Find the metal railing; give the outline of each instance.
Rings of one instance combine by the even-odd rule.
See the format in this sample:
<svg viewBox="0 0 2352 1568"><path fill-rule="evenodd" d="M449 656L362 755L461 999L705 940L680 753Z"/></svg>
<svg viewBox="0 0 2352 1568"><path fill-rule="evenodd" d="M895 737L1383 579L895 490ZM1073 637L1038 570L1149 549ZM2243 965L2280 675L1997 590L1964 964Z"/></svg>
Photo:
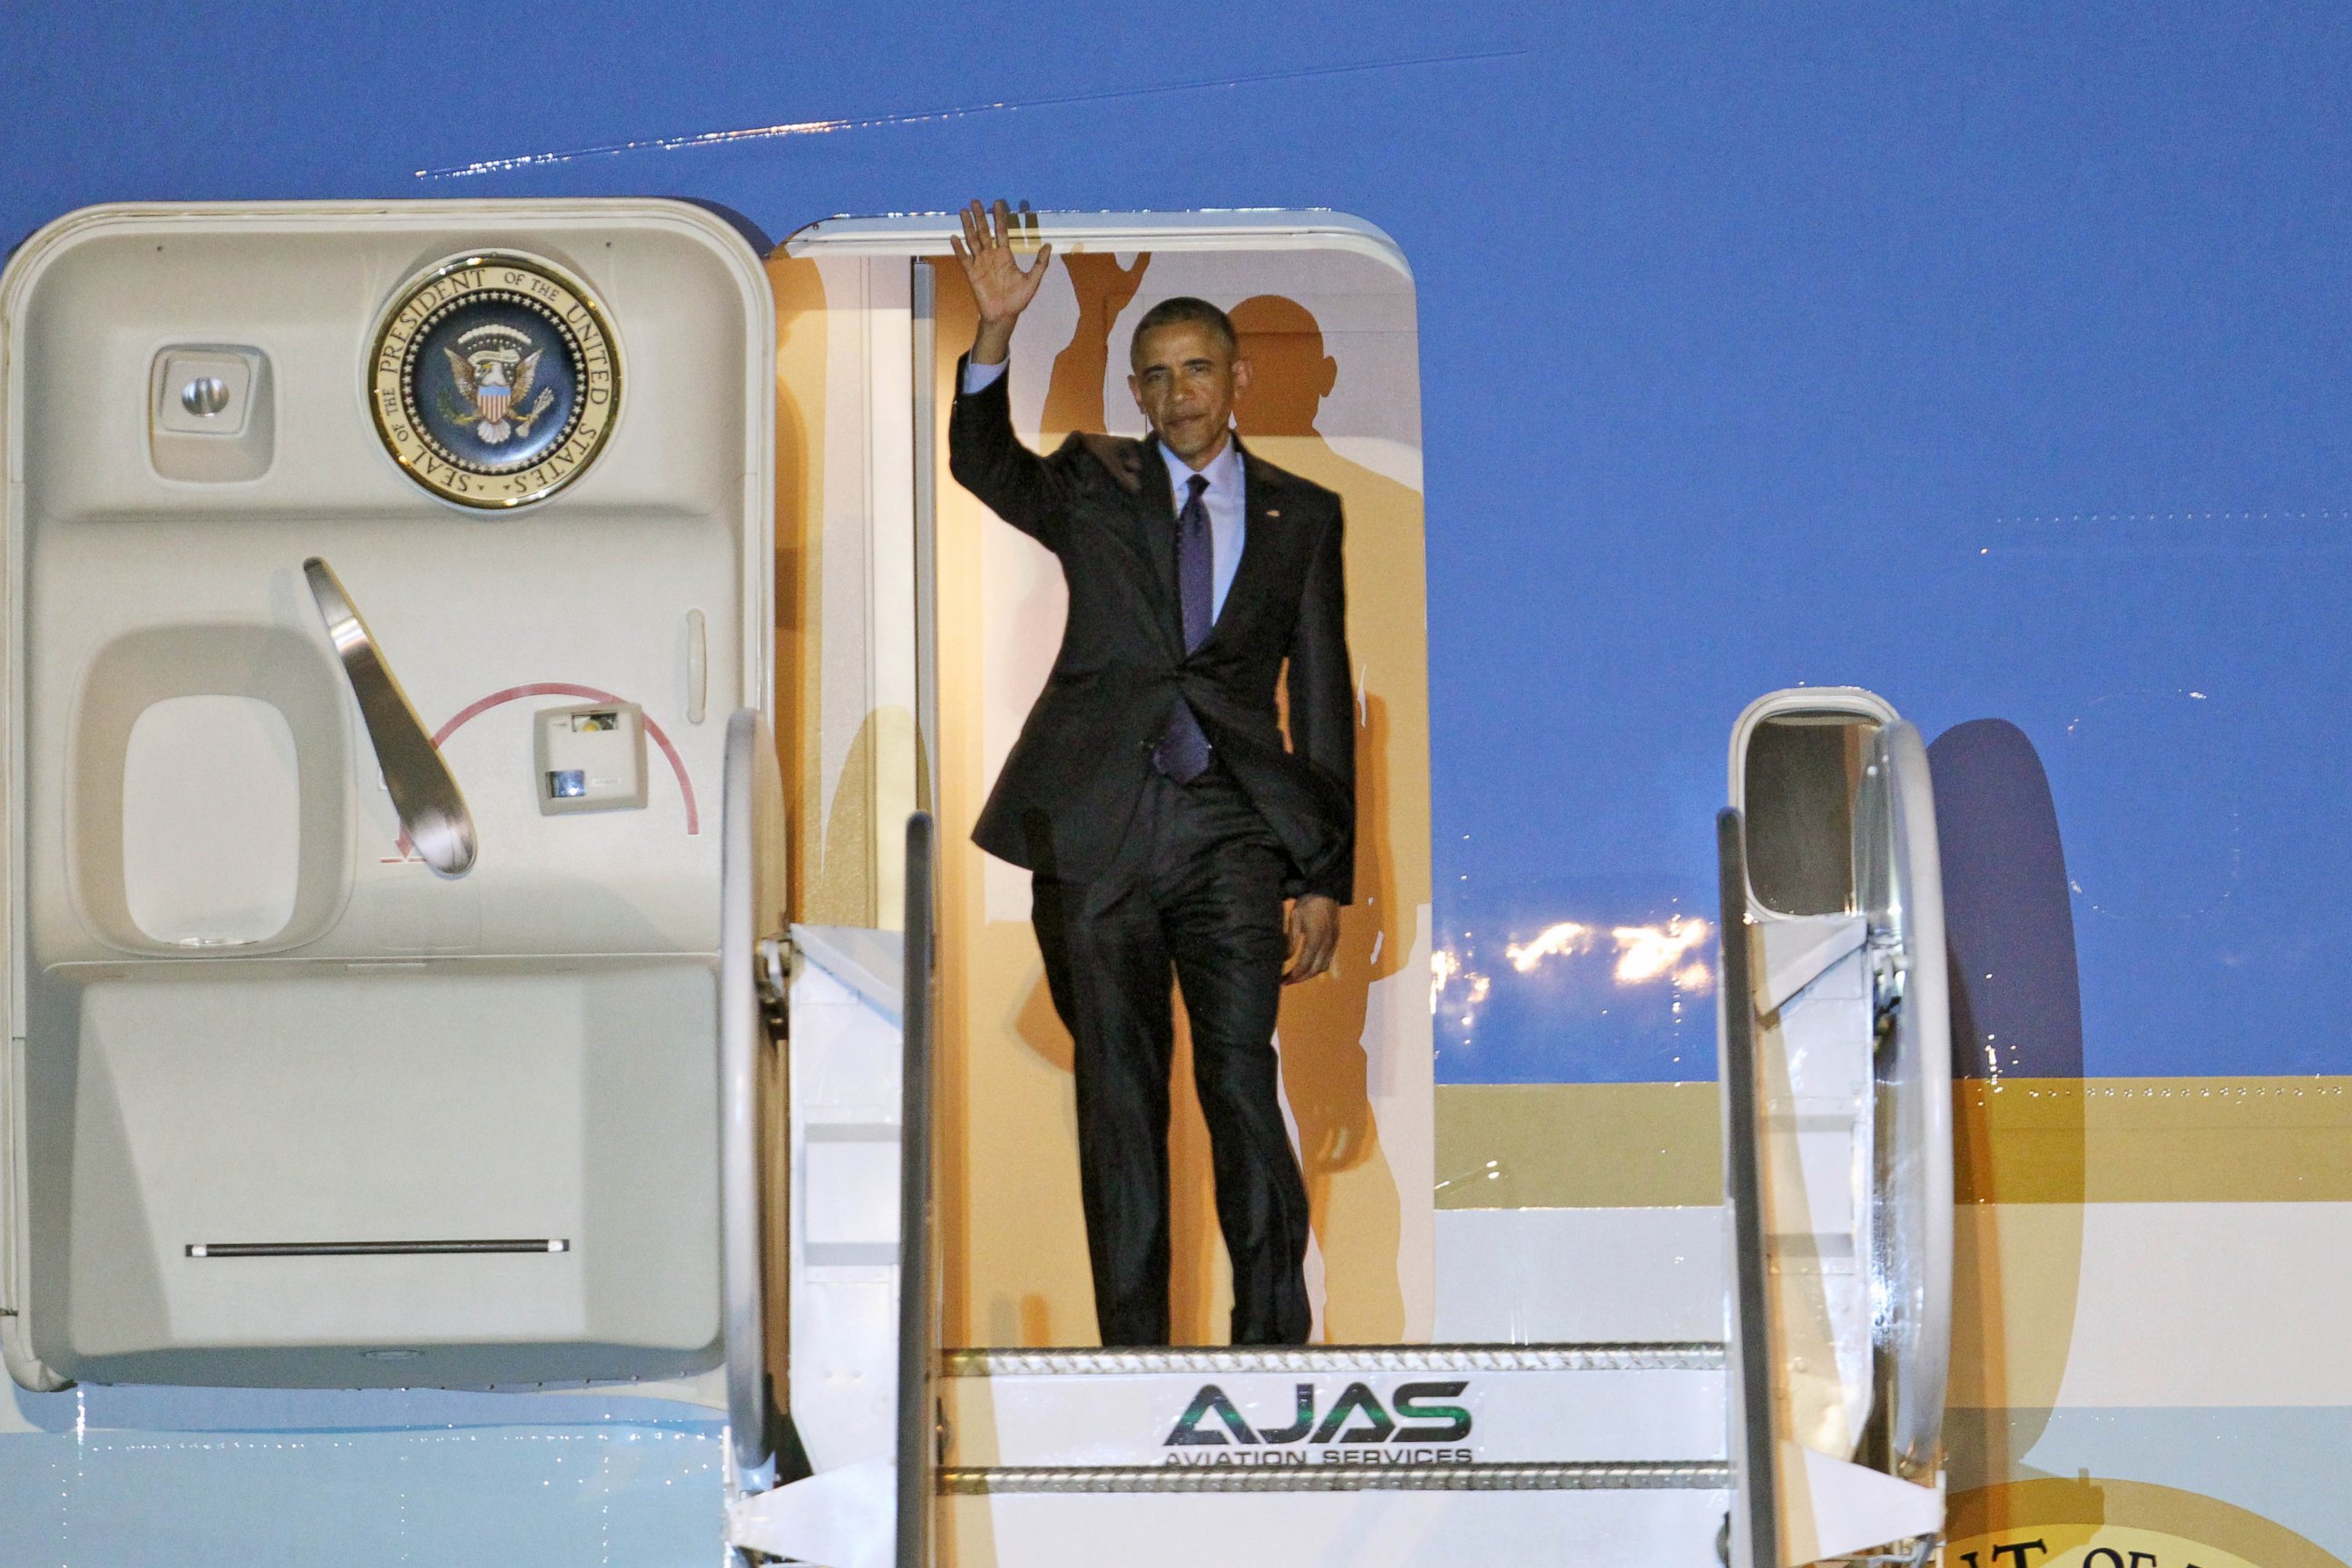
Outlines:
<svg viewBox="0 0 2352 1568"><path fill-rule="evenodd" d="M1727 808L1717 814L1721 950L1719 999L1727 1198L1731 1213L1734 1269L1730 1343L1734 1368L1734 1419L1729 1423L1738 1524L1725 1545L1728 1568L1772 1568L1780 1562L1770 1349L1769 1286L1767 1275L1762 1158L1749 932L1744 820L1739 810Z"/></svg>
<svg viewBox="0 0 2352 1568"><path fill-rule="evenodd" d="M772 1480L769 1370L766 1359L760 1160L759 1069L761 1027L755 973L761 932L757 884L760 753L766 738L759 711L745 707L730 716L726 731L720 832L721 885L719 1089L722 1324L732 1462L739 1483L758 1490Z"/></svg>
<svg viewBox="0 0 2352 1568"><path fill-rule="evenodd" d="M910 816L906 828L900 1243L897 1436L897 1568L929 1568L933 1498L940 1458L932 1374L938 1363L937 1282L934 1268L934 1013L936 948L936 827L929 814Z"/></svg>

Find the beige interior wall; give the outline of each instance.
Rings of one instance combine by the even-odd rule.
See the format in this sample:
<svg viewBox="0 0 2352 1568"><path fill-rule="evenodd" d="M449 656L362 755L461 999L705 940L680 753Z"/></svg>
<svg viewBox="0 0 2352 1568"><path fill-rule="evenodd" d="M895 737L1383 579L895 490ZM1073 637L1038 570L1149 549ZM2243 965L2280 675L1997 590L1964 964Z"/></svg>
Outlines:
<svg viewBox="0 0 2352 1568"><path fill-rule="evenodd" d="M897 928L903 924L903 821L917 804L917 743L914 713L911 394L906 260L895 258L793 258L779 253L767 265L778 312L777 561L779 740L792 804L793 917L801 922Z"/></svg>
<svg viewBox="0 0 2352 1568"><path fill-rule="evenodd" d="M822 535L811 523L822 511L825 409L825 324L823 280L815 262L786 257L780 248L767 262L777 322L775 582L775 732L791 816L789 847L791 909L795 921L813 921L811 889L822 856L823 812L814 807L825 797L819 750L810 741L820 698L815 660L821 622L810 589L821 559Z"/></svg>

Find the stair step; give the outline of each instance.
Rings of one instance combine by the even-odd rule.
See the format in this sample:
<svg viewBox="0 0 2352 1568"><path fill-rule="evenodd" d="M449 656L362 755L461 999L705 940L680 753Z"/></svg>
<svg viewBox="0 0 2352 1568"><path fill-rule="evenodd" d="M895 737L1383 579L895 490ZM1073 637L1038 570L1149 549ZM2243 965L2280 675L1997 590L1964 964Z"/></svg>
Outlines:
<svg viewBox="0 0 2352 1568"><path fill-rule="evenodd" d="M1082 1375L1129 1375L1152 1373L1189 1373L1460 1371L1465 1372L1722 1370L1726 1347L1712 1342L1591 1342L1593 1343L1241 1347L1012 1349L979 1348L944 1352L942 1372L947 1377Z"/></svg>
<svg viewBox="0 0 2352 1568"><path fill-rule="evenodd" d="M1136 1490L1122 1476L1131 1472L1264 1479L1159 1481L1158 1490L1304 1490L1388 1486L1427 1489L1559 1489L1664 1485L1720 1488L1725 1454L1724 1351L1719 1343L1653 1343L1077 1350L973 1350L948 1352L938 1388L947 1428L946 1468L962 1492ZM1339 1480L1337 1476L1400 1477L1410 1470L1427 1479Z"/></svg>
<svg viewBox="0 0 2352 1568"><path fill-rule="evenodd" d="M950 1495L941 1500L942 1560L1027 1568L1112 1563L1119 1568L1198 1568L1204 1563L1268 1563L1300 1568L1717 1568L1717 1542L1730 1498L1721 1482L1711 1488L1521 1490L1369 1489L1297 1491Z"/></svg>

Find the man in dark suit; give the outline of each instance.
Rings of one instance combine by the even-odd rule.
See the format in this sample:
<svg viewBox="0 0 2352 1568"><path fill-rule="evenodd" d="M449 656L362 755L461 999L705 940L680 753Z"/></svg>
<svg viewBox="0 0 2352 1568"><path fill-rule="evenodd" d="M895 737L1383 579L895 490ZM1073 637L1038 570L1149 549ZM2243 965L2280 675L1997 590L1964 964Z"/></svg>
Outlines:
<svg viewBox="0 0 2352 1568"><path fill-rule="evenodd" d="M1015 437L1003 371L1014 326L1045 277L1050 246L1025 272L1014 256L1006 205L972 203L957 249L980 311L974 345L961 366L949 437L952 474L1003 518L1055 552L1068 584L1068 619L1056 661L974 829L979 846L1034 872L1034 919L1056 1011L1074 1037L1082 1188L1101 1341L1108 1345L1166 1345L1169 1334L1168 1131L1172 1055L1171 972L1191 1019L1197 1089L1210 1132L1217 1209L1234 1274L1233 1343L1304 1343L1312 1324L1302 1273L1308 1230L1307 1198L1279 1108L1274 1034L1282 984L1312 979L1328 968L1353 871L1355 709L1346 638L1340 502L1335 495L1244 452L1231 427L1234 402L1251 380L1224 313L1199 300L1163 300L1136 328L1129 384L1153 432L1144 442L1078 435L1043 458ZM1276 688L1286 665L1288 746L1277 718Z"/></svg>

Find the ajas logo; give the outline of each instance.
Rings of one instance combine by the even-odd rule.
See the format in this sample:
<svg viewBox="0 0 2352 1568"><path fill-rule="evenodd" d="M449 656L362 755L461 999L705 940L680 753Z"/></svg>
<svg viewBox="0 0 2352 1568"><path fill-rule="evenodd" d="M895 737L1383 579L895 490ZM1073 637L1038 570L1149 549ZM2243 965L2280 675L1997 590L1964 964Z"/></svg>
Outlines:
<svg viewBox="0 0 2352 1568"><path fill-rule="evenodd" d="M1327 1403L1320 1384L1297 1383L1288 1423L1279 1426L1253 1426L1236 1402L1217 1384L1202 1384L1161 1443L1170 1464L1445 1464L1472 1462L1475 1449L1458 1445L1470 1436L1475 1420L1467 1405L1453 1403L1465 1395L1469 1383L1463 1381L1407 1383L1395 1387L1385 1401L1366 1382L1350 1382Z"/></svg>

